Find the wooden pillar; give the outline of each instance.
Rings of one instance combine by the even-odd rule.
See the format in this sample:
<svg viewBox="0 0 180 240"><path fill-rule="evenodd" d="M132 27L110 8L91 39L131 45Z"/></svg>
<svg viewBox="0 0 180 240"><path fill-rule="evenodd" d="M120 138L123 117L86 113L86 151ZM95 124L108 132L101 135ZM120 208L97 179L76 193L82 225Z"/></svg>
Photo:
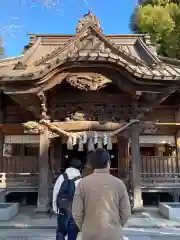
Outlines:
<svg viewBox="0 0 180 240"><path fill-rule="evenodd" d="M176 133L175 137L176 143L176 150L177 162L176 160L177 164L176 165L177 169L176 170L178 174L180 171L180 130L177 130ZM175 118L176 122L180 122L180 108L175 114Z"/></svg>
<svg viewBox="0 0 180 240"><path fill-rule="evenodd" d="M180 171L180 130L177 130L175 140L176 138L176 152L177 160L176 163L177 161L176 168L176 172L179 173Z"/></svg>
<svg viewBox="0 0 180 240"><path fill-rule="evenodd" d="M119 176L122 180L126 178L128 165L128 145L129 139L124 137L125 136L119 136L118 139L118 178Z"/></svg>
<svg viewBox="0 0 180 240"><path fill-rule="evenodd" d="M3 159L3 151L4 139L4 135L0 130L0 172L4 172ZM5 102L3 100L2 95L0 101L0 123L3 124L4 122L4 116Z"/></svg>
<svg viewBox="0 0 180 240"><path fill-rule="evenodd" d="M42 134L40 134L39 156L39 179L38 196L37 207L35 211L38 212L47 212L48 210L49 197L48 192L49 191L48 186L48 172L49 172L48 168L49 150L49 144L48 133L48 129L45 127Z"/></svg>
<svg viewBox="0 0 180 240"><path fill-rule="evenodd" d="M138 123L134 123L131 128L131 145L132 163L132 179L133 197L133 211L141 211L143 206L141 188L141 179L140 175L141 171L141 166L140 151L139 132L139 125Z"/></svg>

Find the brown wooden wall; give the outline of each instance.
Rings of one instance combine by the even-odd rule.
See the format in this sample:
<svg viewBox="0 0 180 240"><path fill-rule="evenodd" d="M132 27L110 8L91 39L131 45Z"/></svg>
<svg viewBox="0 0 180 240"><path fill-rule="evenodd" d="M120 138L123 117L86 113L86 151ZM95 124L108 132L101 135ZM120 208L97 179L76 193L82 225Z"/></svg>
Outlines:
<svg viewBox="0 0 180 240"><path fill-rule="evenodd" d="M147 115L148 122L149 121L154 121L158 120L160 122L174 122L175 120L175 109L167 108L169 109L161 108L163 109L159 108L157 109L156 109Z"/></svg>
<svg viewBox="0 0 180 240"><path fill-rule="evenodd" d="M6 96L5 106L4 117L4 122L7 123L20 123L32 120L35 120L35 118L31 112L29 111L27 111L19 106L16 102L13 101L10 97Z"/></svg>
<svg viewBox="0 0 180 240"><path fill-rule="evenodd" d="M38 167L38 157L34 157L22 156L21 157L17 156L12 156L14 157L3 157L0 161L0 172L9 173L37 173L39 172Z"/></svg>

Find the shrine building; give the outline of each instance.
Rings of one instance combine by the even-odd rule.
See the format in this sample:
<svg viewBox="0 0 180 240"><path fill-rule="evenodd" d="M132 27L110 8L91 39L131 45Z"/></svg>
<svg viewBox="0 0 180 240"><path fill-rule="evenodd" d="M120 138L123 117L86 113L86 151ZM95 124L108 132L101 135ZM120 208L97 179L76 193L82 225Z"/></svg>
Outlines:
<svg viewBox="0 0 180 240"><path fill-rule="evenodd" d="M37 211L46 211L49 199L49 193L52 189L54 180L66 167L73 156L79 158L85 167L87 154L96 148L103 147L109 151L111 156L111 173L124 181L131 197L134 210L143 208L143 194L150 192L162 192L169 193L175 201L179 201L180 191L180 103L180 61L158 55L148 35L135 34L125 35L104 35L99 19L89 11L77 24L76 33L67 35L29 34L30 39L22 56L0 59L0 188L5 189L7 194L15 192L38 192Z"/></svg>

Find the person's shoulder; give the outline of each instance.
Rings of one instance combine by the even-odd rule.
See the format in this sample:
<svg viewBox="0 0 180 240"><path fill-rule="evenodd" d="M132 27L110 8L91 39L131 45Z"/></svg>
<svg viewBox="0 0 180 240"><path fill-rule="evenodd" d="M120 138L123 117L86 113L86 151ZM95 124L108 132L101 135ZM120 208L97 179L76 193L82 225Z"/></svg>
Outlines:
<svg viewBox="0 0 180 240"><path fill-rule="evenodd" d="M112 180L116 183L122 186L125 186L124 182L119 178L114 176L110 174Z"/></svg>
<svg viewBox="0 0 180 240"><path fill-rule="evenodd" d="M62 179L63 175L64 174L60 174L56 179L56 181L58 181Z"/></svg>
<svg viewBox="0 0 180 240"><path fill-rule="evenodd" d="M93 174L91 174L85 177L82 177L80 181L81 186L85 184L86 184L93 179L93 175L92 177Z"/></svg>
<svg viewBox="0 0 180 240"><path fill-rule="evenodd" d="M83 177L82 176L81 182L85 182L92 178L91 174L92 175L91 173L90 175Z"/></svg>

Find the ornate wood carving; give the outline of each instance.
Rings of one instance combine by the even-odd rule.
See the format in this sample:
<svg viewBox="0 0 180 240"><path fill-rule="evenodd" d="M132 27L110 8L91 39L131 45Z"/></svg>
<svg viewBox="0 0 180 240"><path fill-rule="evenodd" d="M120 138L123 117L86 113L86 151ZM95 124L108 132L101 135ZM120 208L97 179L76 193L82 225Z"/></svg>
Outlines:
<svg viewBox="0 0 180 240"><path fill-rule="evenodd" d="M141 128L141 133L146 134L156 134L158 131L158 129L156 125L151 121L148 122L147 120L146 122L142 123L141 124L142 130Z"/></svg>
<svg viewBox="0 0 180 240"><path fill-rule="evenodd" d="M23 124L24 129L24 133L31 134L38 134L43 133L43 130L42 129L38 123L33 121L30 121Z"/></svg>
<svg viewBox="0 0 180 240"><path fill-rule="evenodd" d="M62 121L65 120L69 121L70 120L75 120L75 121L79 120L102 121L112 121L116 122L117 121L126 120L130 119L134 117L134 110L132 110L132 106L131 105L123 104L93 104L85 102L80 102L82 103L69 103L60 105L59 104L57 108L49 108L50 115L53 120L58 120L58 119Z"/></svg>
<svg viewBox="0 0 180 240"><path fill-rule="evenodd" d="M39 96L41 109L41 120L43 119L46 120L50 118L47 116L47 106L46 102L47 102L45 94L42 92L37 96Z"/></svg>
<svg viewBox="0 0 180 240"><path fill-rule="evenodd" d="M106 86L107 84L112 82L112 81L102 75L93 73L82 73L80 74L73 74L69 76L66 78L66 82L67 82L72 86L77 88L81 90L90 91L95 91L100 89L101 88Z"/></svg>
<svg viewBox="0 0 180 240"><path fill-rule="evenodd" d="M14 68L14 70L22 70L26 69L27 66L20 61L18 61Z"/></svg>
<svg viewBox="0 0 180 240"><path fill-rule="evenodd" d="M96 17L96 16L91 13L91 9L89 9L88 13L84 15L84 18L80 20L79 19L78 25L76 29L76 32L79 33L83 31L85 27L89 26L90 25L94 26L101 31L102 31L101 24L100 26L100 22Z"/></svg>

